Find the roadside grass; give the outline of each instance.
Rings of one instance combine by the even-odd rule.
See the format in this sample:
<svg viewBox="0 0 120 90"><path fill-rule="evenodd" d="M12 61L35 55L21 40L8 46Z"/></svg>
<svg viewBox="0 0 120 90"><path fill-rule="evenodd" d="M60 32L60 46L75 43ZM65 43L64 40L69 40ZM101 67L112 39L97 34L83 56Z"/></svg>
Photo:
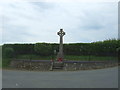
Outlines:
<svg viewBox="0 0 120 90"><path fill-rule="evenodd" d="M4 68L9 68L10 63L12 59L13 58L3 58L2 61L1 67Z"/></svg>
<svg viewBox="0 0 120 90"><path fill-rule="evenodd" d="M117 60L117 57L107 56L81 56L69 55L65 55L64 58L66 60L72 60L85 61L98 61L111 60ZM21 59L34 60L53 60L51 59L56 60L56 55L50 56L46 56L32 55L20 55L15 58L17 59Z"/></svg>
<svg viewBox="0 0 120 90"><path fill-rule="evenodd" d="M15 58L17 59L21 59L34 60L51 60L52 58L52 56L45 56L33 55L20 55Z"/></svg>
<svg viewBox="0 0 120 90"><path fill-rule="evenodd" d="M69 55L65 56L65 59L68 60L72 60L85 61L104 61L113 60L117 60L117 57L107 56L70 56Z"/></svg>

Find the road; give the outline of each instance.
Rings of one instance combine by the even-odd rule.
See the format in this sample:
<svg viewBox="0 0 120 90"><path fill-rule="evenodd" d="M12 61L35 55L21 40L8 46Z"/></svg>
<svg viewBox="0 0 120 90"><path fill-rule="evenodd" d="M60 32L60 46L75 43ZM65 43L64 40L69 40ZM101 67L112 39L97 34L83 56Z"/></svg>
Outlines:
<svg viewBox="0 0 120 90"><path fill-rule="evenodd" d="M5 88L117 88L118 86L118 67L114 67L114 68L101 69L95 70L76 71L59 71L61 72L55 71L40 72L34 71L27 71L3 70L2 83L2 87Z"/></svg>

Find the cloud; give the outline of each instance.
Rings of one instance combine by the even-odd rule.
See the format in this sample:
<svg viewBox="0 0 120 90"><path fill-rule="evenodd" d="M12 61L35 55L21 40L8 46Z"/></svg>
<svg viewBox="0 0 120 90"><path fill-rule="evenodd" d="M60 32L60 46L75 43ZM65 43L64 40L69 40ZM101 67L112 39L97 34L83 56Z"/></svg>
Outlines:
<svg viewBox="0 0 120 90"><path fill-rule="evenodd" d="M11 43L9 42L15 43L17 42L22 43L41 42L58 42L58 37L56 33L60 30L58 29L62 28L65 30L66 34L64 38L65 43L74 42L89 42L94 41L103 40L111 38L117 38L117 11L117 3L104 3L106 2L100 3L102 2L96 3L78 3L74 2L76 3L65 2L67 3L61 2L60 3L54 2L7 2L9 3L4 3L1 5L4 9L3 10L3 15L0 15L1 16L3 16L3 43Z"/></svg>

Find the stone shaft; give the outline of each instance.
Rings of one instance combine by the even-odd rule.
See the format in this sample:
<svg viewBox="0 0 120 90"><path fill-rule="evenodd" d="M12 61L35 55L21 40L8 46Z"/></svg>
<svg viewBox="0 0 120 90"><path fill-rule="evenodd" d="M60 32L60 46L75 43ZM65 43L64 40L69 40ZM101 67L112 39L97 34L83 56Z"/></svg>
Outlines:
<svg viewBox="0 0 120 90"><path fill-rule="evenodd" d="M59 29L61 30L58 32L58 34L60 37L59 52L57 58L58 61L60 59L63 60L63 36L65 35L65 31L64 33L63 29Z"/></svg>

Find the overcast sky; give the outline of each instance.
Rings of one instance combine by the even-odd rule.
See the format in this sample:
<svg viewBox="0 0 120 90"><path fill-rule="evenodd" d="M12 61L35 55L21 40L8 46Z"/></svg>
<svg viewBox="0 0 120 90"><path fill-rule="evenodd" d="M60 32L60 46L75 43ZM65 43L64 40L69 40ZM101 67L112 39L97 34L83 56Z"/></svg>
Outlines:
<svg viewBox="0 0 120 90"><path fill-rule="evenodd" d="M2 40L1 44L8 43L34 43L39 42L58 43L59 41L59 37L57 34L60 28L63 28L66 33L64 37L64 42L67 43L81 43L100 41L108 39L117 38L118 38L118 3L116 2L46 2L40 1L42 2L5 2L1 4L0 5L2 13L0 15L2 23L0 26L1 29L2 27Z"/></svg>

